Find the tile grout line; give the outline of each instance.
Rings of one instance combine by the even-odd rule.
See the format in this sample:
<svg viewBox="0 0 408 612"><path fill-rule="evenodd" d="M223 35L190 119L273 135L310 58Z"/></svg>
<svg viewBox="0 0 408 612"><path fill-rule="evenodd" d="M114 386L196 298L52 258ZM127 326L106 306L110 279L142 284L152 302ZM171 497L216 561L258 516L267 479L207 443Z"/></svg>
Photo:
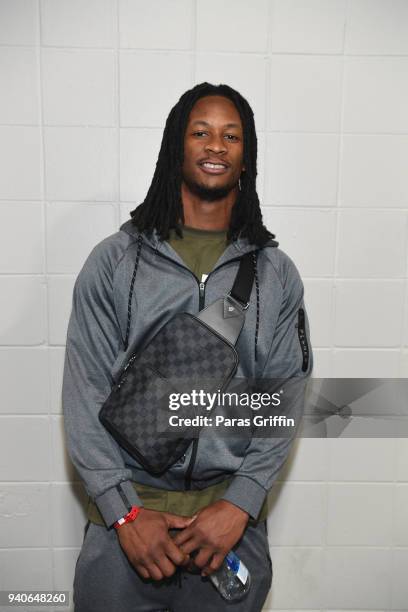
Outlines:
<svg viewBox="0 0 408 612"><path fill-rule="evenodd" d="M121 221L121 207L120 203L121 179L121 115L120 92L120 60L121 56L120 41L120 5L119 0L115 0L116 32L116 43L114 48L115 66L114 102L114 107L116 118L116 157L117 167L115 183L116 183L115 196L115 219L116 229L118 229Z"/></svg>
<svg viewBox="0 0 408 612"><path fill-rule="evenodd" d="M337 170L336 201L335 213L336 217L335 248L334 247L333 270L332 305L331 319L331 339L332 349L330 363L330 373L334 374L335 363L336 329L337 304L338 294L338 270L340 242L340 230L339 226L340 212L341 183L342 175L343 137L344 114L345 110L345 60L344 55L346 35L350 7L349 0L346 0L344 18L342 48L343 54L342 59L341 82L341 95L340 106L339 131Z"/></svg>
<svg viewBox="0 0 408 612"><path fill-rule="evenodd" d="M46 298L45 304L46 308L47 336L46 340L47 360L47 370L48 378L47 385L48 399L47 414L49 443L48 464L48 481L47 485L48 493L48 511L49 515L48 520L50 527L48 538L48 549L50 554L50 558L52 575L51 577L52 589L55 589L54 541L54 519L52 489L54 447L52 431L51 403L50 366L50 301L48 267L47 236L47 232L48 220L47 213L46 170L46 153L44 123L44 111L43 78L42 63L43 59L42 50L42 19L41 0L37 0L38 34L38 44L37 48L38 60L38 80L39 102L39 121L41 140L42 182L43 230L43 249Z"/></svg>
<svg viewBox="0 0 408 612"><path fill-rule="evenodd" d="M332 52L286 51L276 49L271 51L271 55L282 56L308 56L340 57L344 55L345 57L391 59L397 58L408 59L408 53L352 53L344 51ZM58 45L45 43L41 46L48 49L85 50L113 50L115 45L81 45ZM124 46L122 50L133 52L137 52L166 53L170 52L187 54L188 50L183 48L167 47L154 48L150 47L142 47ZM249 55L262 56L263 52L247 50L243 51L235 50L209 50L203 49L202 52L209 55ZM30 48L35 47L35 44L13 43L0 43L0 48L8 47L13 48Z"/></svg>
<svg viewBox="0 0 408 612"><path fill-rule="evenodd" d="M192 0L192 15L191 34L190 43L192 51L192 62L191 69L192 83L194 86L197 82L197 36L198 4L198 0Z"/></svg>
<svg viewBox="0 0 408 612"><path fill-rule="evenodd" d="M337 161L337 173L335 219L335 241L333 259L333 284L331 290L331 297L332 301L331 308L331 347L329 359L329 373L334 376L334 368L335 364L334 353L336 337L337 293L337 276L339 253L339 200L341 192L340 188L341 182L341 164L343 149L343 137L342 132L344 121L344 84L345 62L344 55L346 35L349 11L349 0L346 0L344 16L342 45L341 86L340 115L338 129L339 130L337 152L338 156ZM321 567L322 576L327 576L327 563L326 552L328 548L329 530L329 499L331 480L331 469L333 454L333 441L331 438L328 443L328 466L327 479L325 487L325 517L324 540L324 546L322 550ZM326 609L328 603L325 591L322 589L320 596L320 600Z"/></svg>
<svg viewBox="0 0 408 612"><path fill-rule="evenodd" d="M404 256L405 260L404 264L405 270L405 279L402 306L402 315L400 339L400 347L399 370L399 374L402 378L404 374L404 349L407 343L408 345L408 337L406 341L403 334L407 333L408 336L408 331L406 331L407 320L408 314L408 212L406 212L405 227L405 243Z"/></svg>

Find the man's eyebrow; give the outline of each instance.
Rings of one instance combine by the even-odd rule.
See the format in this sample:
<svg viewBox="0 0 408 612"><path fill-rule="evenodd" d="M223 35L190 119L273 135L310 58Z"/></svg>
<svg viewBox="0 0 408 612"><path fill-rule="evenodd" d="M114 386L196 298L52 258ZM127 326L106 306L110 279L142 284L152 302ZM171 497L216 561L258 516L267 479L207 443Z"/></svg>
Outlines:
<svg viewBox="0 0 408 612"><path fill-rule="evenodd" d="M192 125L201 124L209 127L210 125L209 123L204 120L196 120L192 122ZM229 123L224 125L225 128L239 128L241 127L240 124L234 123Z"/></svg>

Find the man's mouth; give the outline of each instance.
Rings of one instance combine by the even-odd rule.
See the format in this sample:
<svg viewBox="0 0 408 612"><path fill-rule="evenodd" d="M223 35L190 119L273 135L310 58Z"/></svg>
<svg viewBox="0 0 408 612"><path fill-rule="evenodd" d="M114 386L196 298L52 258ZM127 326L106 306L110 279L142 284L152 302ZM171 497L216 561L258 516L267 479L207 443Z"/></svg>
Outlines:
<svg viewBox="0 0 408 612"><path fill-rule="evenodd" d="M222 163L202 162L198 164L199 166L205 173L210 174L221 174L225 173L228 169L228 165Z"/></svg>

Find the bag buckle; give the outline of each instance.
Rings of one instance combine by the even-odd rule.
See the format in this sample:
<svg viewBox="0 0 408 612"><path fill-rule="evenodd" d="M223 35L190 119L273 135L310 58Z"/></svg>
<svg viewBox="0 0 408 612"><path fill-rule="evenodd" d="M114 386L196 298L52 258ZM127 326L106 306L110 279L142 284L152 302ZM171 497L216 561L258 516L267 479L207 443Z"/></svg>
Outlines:
<svg viewBox="0 0 408 612"><path fill-rule="evenodd" d="M246 304L242 302L236 298L232 296L231 291L227 293L228 298L235 302L235 303L239 305L240 309L245 311L246 310L249 308L250 302L247 302Z"/></svg>

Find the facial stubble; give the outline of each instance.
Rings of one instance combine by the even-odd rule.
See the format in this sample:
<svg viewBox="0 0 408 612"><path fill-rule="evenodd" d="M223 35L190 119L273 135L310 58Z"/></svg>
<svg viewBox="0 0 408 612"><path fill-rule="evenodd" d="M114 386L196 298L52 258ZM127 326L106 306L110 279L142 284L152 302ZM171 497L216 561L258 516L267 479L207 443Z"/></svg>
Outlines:
<svg viewBox="0 0 408 612"><path fill-rule="evenodd" d="M225 198L230 192L239 182L232 183L234 184L229 183L221 187L209 187L201 184L191 179L186 176L183 176L183 180L192 193L201 199L205 201L213 202Z"/></svg>

